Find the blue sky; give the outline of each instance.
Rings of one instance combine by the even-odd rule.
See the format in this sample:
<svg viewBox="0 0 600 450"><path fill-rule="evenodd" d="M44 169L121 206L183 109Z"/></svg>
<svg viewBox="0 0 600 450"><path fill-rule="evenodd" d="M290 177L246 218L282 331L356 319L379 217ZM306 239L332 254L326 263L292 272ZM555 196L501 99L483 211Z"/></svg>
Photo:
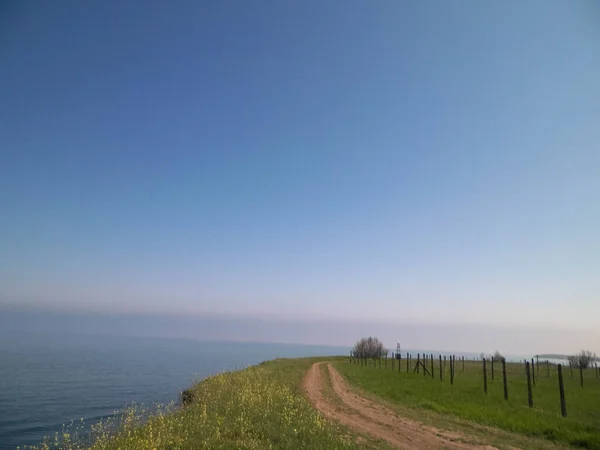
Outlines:
<svg viewBox="0 0 600 450"><path fill-rule="evenodd" d="M13 2L0 8L0 300L5 305L84 312L337 319L456 325L490 324L525 327L597 328L600 301L600 7L593 1L423 2L379 1L284 2L110 1Z"/></svg>

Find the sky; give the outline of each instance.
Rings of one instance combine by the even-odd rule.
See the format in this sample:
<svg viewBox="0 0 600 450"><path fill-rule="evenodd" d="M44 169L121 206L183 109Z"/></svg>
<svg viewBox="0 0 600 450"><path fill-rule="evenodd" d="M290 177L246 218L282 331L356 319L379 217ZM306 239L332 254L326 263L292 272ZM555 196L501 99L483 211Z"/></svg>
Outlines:
<svg viewBox="0 0 600 450"><path fill-rule="evenodd" d="M56 2L14 1L0 4L0 307L4 309L133 317L209 317L277 323L359 323L406 326L434 330L429 347L480 345L495 349L497 342L528 329L527 347L599 348L600 275L600 8L597 2L545 0L493 2L317 1L290 2L106 1L84 2L63 0ZM485 325L500 330L498 337L478 342L471 337ZM270 339L289 342L285 327L274 327ZM307 324L293 341L314 341ZM239 338L256 338L256 327ZM325 332L318 340L337 340Z"/></svg>

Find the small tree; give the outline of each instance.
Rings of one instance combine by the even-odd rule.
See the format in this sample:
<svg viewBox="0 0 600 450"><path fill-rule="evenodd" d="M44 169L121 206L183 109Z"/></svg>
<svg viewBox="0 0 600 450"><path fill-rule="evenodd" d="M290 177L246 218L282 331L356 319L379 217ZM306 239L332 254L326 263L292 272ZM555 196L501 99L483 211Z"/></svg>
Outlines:
<svg viewBox="0 0 600 450"><path fill-rule="evenodd" d="M596 354L591 351L587 350L581 350L578 354L567 357L569 361L574 368L580 368L584 369L589 368L596 359L597 359Z"/></svg>
<svg viewBox="0 0 600 450"><path fill-rule="evenodd" d="M385 350L382 342L378 338L374 337L369 337L367 338L363 337L356 343L353 349L353 353L355 357L362 358L378 358L385 354L386 350Z"/></svg>
<svg viewBox="0 0 600 450"><path fill-rule="evenodd" d="M495 361L499 361L501 362L505 360L505 358L500 352L496 350L493 356L493 357Z"/></svg>

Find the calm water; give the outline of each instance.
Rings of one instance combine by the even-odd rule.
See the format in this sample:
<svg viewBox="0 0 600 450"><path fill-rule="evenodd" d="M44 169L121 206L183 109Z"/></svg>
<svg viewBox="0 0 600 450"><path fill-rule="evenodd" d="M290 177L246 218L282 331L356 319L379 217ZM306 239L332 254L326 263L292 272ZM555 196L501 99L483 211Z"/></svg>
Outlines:
<svg viewBox="0 0 600 450"><path fill-rule="evenodd" d="M19 445L38 443L42 437L61 430L62 424L83 418L88 422L94 422L134 402L150 405L154 402L169 402L177 399L179 392L189 386L196 380L224 370L236 369L277 357L289 357L346 354L346 348L276 344L259 344L193 341L189 340L143 338L39 335L15 336L0 336L0 450L13 449Z"/></svg>

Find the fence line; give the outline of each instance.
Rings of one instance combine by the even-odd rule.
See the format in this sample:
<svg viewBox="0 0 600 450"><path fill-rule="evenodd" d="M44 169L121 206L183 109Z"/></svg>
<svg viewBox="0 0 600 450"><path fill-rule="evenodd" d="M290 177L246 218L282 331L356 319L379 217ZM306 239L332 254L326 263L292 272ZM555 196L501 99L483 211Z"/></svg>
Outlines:
<svg viewBox="0 0 600 450"><path fill-rule="evenodd" d="M435 379L435 366L437 362L440 382L444 383L444 375L448 362L449 385L453 387L456 375L456 355L443 356L439 354L437 358L432 354L418 353L415 361L412 354L406 352L406 371L420 374L423 370L423 377ZM371 358L350 352L348 363L364 367L370 367L388 370L395 371L397 359L398 373L401 374L402 362L402 354L391 352L391 361L388 365L389 353L376 357ZM532 359L522 361L524 371L520 373L525 375L527 386L527 399L529 408L534 408L533 392L536 385L536 380L539 376L540 361ZM565 397L565 390L562 364L552 364L546 359L546 377L550 377L551 373L550 366L556 366L556 370L559 386L560 412L563 417L567 417L567 409ZM484 395L488 395L489 381L495 381L496 364L498 359L492 357L488 360L484 356L481 360ZM584 388L585 372L593 371L592 377L596 379L597 383L600 383L600 368L597 362L585 369L579 366L579 385ZM502 369L502 379L504 399L508 401L507 364L503 357L501 361ZM462 364L462 372L465 372L465 357L460 357ZM573 379L573 364L569 361L569 369ZM489 368L490 380L488 380L488 366Z"/></svg>

